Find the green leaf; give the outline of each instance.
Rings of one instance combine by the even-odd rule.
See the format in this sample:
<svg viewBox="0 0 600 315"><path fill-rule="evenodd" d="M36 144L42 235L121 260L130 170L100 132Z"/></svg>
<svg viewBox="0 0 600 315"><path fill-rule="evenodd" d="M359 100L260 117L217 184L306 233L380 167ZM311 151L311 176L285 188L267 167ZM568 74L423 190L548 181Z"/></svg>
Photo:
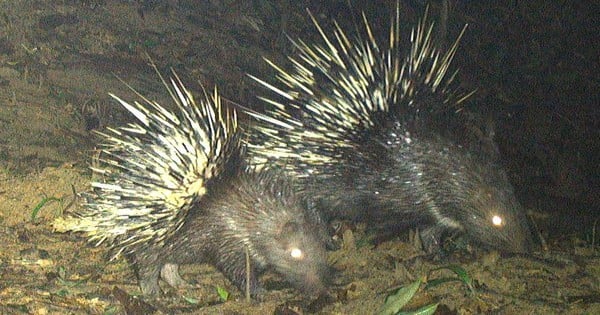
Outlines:
<svg viewBox="0 0 600 315"><path fill-rule="evenodd" d="M195 305L199 303L199 300L195 298L191 297L183 296L184 300L189 303Z"/></svg>
<svg viewBox="0 0 600 315"><path fill-rule="evenodd" d="M62 198L52 197L44 197L36 206L32 211L31 216L31 220L36 220L34 219L38 216L37 215L43 206L50 202L62 202L63 200Z"/></svg>
<svg viewBox="0 0 600 315"><path fill-rule="evenodd" d="M229 296L229 292L224 288L218 286L216 289L217 289L217 293L221 301L225 302L227 301Z"/></svg>
<svg viewBox="0 0 600 315"><path fill-rule="evenodd" d="M396 315L433 315L436 310L439 304L440 303L435 303L420 308L414 311L397 313Z"/></svg>
<svg viewBox="0 0 600 315"><path fill-rule="evenodd" d="M432 288L436 286L440 285L444 283L451 282L461 282L461 280L455 277L447 277L443 278L438 278L430 280L428 280L425 289L427 289Z"/></svg>
<svg viewBox="0 0 600 315"><path fill-rule="evenodd" d="M472 293L475 293L475 289L473 285L473 281L470 277L465 269L458 265L449 265L447 266L441 267L431 270L431 272L446 269L451 271L458 276L455 278L446 278L434 279L427 282L426 288L433 287L442 283L453 281L459 281L463 282Z"/></svg>
<svg viewBox="0 0 600 315"><path fill-rule="evenodd" d="M396 292L392 294L387 297L384 304L380 309L377 314L380 315L393 315L399 312L412 298L420 286L421 282L422 281L418 280L413 283L407 286L399 288Z"/></svg>

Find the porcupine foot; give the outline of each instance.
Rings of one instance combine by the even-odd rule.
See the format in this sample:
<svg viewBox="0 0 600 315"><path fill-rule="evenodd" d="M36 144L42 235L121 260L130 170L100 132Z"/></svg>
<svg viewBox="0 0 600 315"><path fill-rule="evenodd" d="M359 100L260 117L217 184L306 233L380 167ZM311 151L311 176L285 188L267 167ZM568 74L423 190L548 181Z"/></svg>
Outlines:
<svg viewBox="0 0 600 315"><path fill-rule="evenodd" d="M166 282L171 286L175 288L193 288L194 286L186 281L180 276L179 269L179 265L172 263L167 263L162 266L160 273L160 278Z"/></svg>
<svg viewBox="0 0 600 315"><path fill-rule="evenodd" d="M250 284L249 286L250 296L254 299L258 301L263 301L266 295L267 291L258 281L256 277L254 276L255 272L253 270L250 276ZM231 277L230 280L237 286L240 291L244 294L246 293L246 275L238 277Z"/></svg>
<svg viewBox="0 0 600 315"><path fill-rule="evenodd" d="M439 226L432 226L424 229L420 231L419 236L421 240L422 245L422 249L426 254L430 260L442 260L446 258L449 254L448 249L445 245L447 244L448 240L452 239L457 234L454 234L450 231L446 231Z"/></svg>
<svg viewBox="0 0 600 315"><path fill-rule="evenodd" d="M251 270L249 275L249 279L246 273L246 267L245 263L241 262L235 263L232 261L230 261L230 265L226 266L217 265L217 267L244 295L246 291L247 280L249 280L249 287L250 295L254 300L260 301L264 300L265 295L267 291L261 285L258 280L258 275L260 272L255 268L250 268Z"/></svg>

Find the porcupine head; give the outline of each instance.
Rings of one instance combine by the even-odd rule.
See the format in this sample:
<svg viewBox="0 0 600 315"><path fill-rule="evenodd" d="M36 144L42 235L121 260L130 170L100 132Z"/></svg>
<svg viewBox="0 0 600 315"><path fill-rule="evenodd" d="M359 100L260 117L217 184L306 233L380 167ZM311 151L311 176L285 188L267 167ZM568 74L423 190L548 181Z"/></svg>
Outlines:
<svg viewBox="0 0 600 315"><path fill-rule="evenodd" d="M256 295L260 295L263 290L256 280L256 276L269 267L285 277L287 281L305 293L314 294L321 293L328 278L325 249L325 242L328 238L324 223L318 217L318 213L299 207L302 203L293 192L292 184L285 178L269 172L260 172L242 176L241 180L231 181L217 188L216 195L227 195L227 198L207 198L206 202L210 204L212 222L205 250L209 256L214 257L214 262L217 267L224 270L226 274L233 274L233 282L243 289L245 285L246 271L245 253L249 254L251 266L250 289ZM192 231L198 231L193 224Z"/></svg>
<svg viewBox="0 0 600 315"><path fill-rule="evenodd" d="M106 243L110 246L112 257L126 256L136 272L143 294L154 295L160 292L158 281L160 277L172 286L184 284L178 273L178 264L209 263L214 265L243 291L249 276L251 293L256 296L262 291L256 277L266 269L273 269L281 274L292 284L301 289L320 291L323 286L321 281L325 273L325 234L323 224L316 215L297 200L287 180L278 174L248 170L240 163L242 151L235 113L222 109L219 94L206 95L198 104L176 75L169 83L162 79L174 103L174 112L138 94L142 101L129 103L115 96L116 100L136 118L136 122L100 133L104 140L100 164L91 169L101 178L91 183L93 190L86 197L83 206L69 217L57 219L54 223L55 230L84 232L96 245Z"/></svg>
<svg viewBox="0 0 600 315"><path fill-rule="evenodd" d="M432 38L432 25L424 18L412 32L408 51L400 48L398 9L386 46L378 44L365 17L366 35L350 37L337 23L332 36L312 18L322 38L321 43L294 42L299 57L290 57L293 65L291 70L272 64L278 74L276 83L254 78L276 94L275 98L263 97L272 109L264 115L252 114L259 121L249 142L250 163L260 165L278 158L280 166L302 181L307 194L313 197L328 220L349 218L363 222L371 229L383 235L418 226L426 249L433 251L439 247L440 239L448 233L461 232L475 243L507 252L528 252L533 245L532 236L524 210L516 200L513 190L501 166L492 137L473 131L484 129L471 125L472 120L463 105L470 94L458 92L455 83L456 72L449 71L451 61L457 49L458 39L447 51L437 48Z"/></svg>

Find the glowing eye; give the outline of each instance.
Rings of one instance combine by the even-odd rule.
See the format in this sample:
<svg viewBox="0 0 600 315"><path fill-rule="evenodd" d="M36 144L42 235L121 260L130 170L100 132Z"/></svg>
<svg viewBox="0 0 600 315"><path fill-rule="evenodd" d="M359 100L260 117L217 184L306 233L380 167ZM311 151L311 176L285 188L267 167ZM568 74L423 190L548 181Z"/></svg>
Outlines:
<svg viewBox="0 0 600 315"><path fill-rule="evenodd" d="M492 217L492 222L494 226L501 226L503 224L503 220L502 217L496 215Z"/></svg>
<svg viewBox="0 0 600 315"><path fill-rule="evenodd" d="M302 250L301 250L297 248L293 248L290 253L291 257L297 259L301 258L303 254Z"/></svg>

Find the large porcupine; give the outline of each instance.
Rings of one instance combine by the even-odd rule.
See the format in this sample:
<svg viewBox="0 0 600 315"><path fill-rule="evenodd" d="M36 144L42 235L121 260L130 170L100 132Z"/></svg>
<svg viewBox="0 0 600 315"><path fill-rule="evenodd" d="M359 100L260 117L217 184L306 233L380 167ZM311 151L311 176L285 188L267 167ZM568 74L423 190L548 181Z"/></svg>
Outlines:
<svg viewBox="0 0 600 315"><path fill-rule="evenodd" d="M526 215L517 200L501 166L493 139L473 125L462 104L471 93L461 93L453 82L457 73L448 70L462 33L453 45L445 52L435 46L432 37L433 24L427 23L425 17L411 33L409 51L402 52L399 35L399 9L397 9L386 48L378 44L364 14L366 39L357 36L352 40L337 23L332 36L327 34L311 14L312 19L322 38L322 44L309 44L303 41L292 42L300 53L297 57L290 57L293 67L287 70L268 61L277 71L279 84L252 77L267 88L276 93L278 97L263 97L269 106L266 114L249 113L259 121L250 132L248 157L251 165L263 166L275 163L299 179L305 193L318 205L326 219L352 219L364 222L381 236L409 227L420 227L423 245L430 252L439 248L441 238L449 233L462 232L475 243L507 252L527 252L534 244Z"/></svg>
<svg viewBox="0 0 600 315"><path fill-rule="evenodd" d="M269 267L280 273L293 285L308 292L321 292L326 271L325 243L327 239L324 223L297 198L288 179L277 172L266 171L254 172L245 167L242 157L243 151L235 112L223 109L217 91L197 103L175 74L170 86L161 78L177 108L173 113L157 103L139 95L144 102L129 103L111 94L123 106L136 117L137 121L101 134L105 141L101 167L92 168L102 179L92 182L93 191L88 195L83 206L72 216L56 220L54 226L57 231L82 231L97 245L106 241L111 246L113 259L124 253L137 273L143 295L154 295L160 292L159 277L172 286L185 284L178 272L179 264L208 262L214 265L243 291L246 287L246 253L250 266L249 289L255 297L263 291L256 276Z"/></svg>

